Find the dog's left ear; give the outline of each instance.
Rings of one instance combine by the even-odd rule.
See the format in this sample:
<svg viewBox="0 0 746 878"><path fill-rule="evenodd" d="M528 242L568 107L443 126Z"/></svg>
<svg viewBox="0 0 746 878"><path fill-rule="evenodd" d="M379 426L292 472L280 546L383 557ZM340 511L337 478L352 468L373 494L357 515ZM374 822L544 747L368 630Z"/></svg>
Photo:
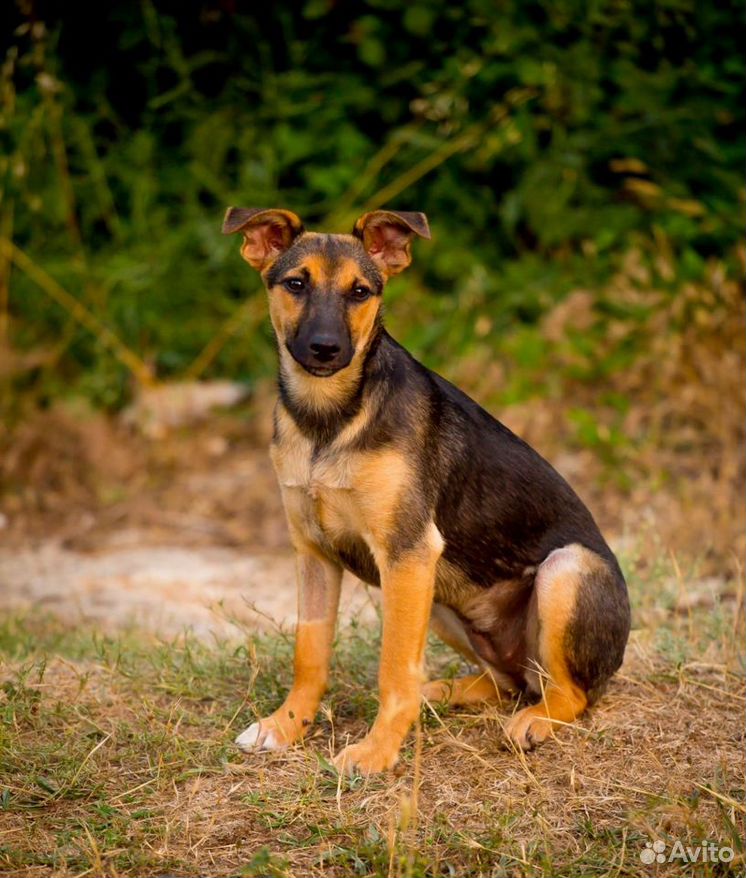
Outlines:
<svg viewBox="0 0 746 878"><path fill-rule="evenodd" d="M428 222L424 212L403 212L391 210L378 210L363 214L354 225L353 234L361 240L368 254L386 278L403 270L411 263L411 241L415 235L427 239L431 238Z"/></svg>
<svg viewBox="0 0 746 878"><path fill-rule="evenodd" d="M287 249L304 230L302 222L298 216L292 212L284 209L243 208L229 207L226 212L222 228L223 234L241 232L245 238L241 248L241 255L253 267L261 272L268 268L283 251Z"/></svg>

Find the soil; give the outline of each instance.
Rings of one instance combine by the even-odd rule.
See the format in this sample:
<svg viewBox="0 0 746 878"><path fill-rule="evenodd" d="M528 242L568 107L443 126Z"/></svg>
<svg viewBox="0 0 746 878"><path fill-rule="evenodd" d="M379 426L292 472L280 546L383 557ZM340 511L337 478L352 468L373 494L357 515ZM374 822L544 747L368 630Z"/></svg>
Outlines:
<svg viewBox="0 0 746 878"><path fill-rule="evenodd" d="M62 409L41 415L22 429L5 461L8 470L13 464L24 477L8 482L0 504L0 610L46 611L69 621L93 622L104 631L133 625L168 637L188 628L201 637L238 635L249 628L292 625L296 605L295 568L279 494L266 448L258 441L267 424L256 417L216 417L211 423L146 437L117 421L89 413L81 417ZM343 616L375 617L374 596L351 576L346 576L340 609Z"/></svg>

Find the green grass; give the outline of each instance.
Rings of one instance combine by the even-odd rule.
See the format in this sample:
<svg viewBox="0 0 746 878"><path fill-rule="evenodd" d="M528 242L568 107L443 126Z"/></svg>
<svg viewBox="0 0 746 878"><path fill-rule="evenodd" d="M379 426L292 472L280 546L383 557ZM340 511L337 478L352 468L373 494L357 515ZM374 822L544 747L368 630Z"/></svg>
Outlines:
<svg viewBox="0 0 746 878"><path fill-rule="evenodd" d="M714 605L682 611L676 607L679 587L667 564L644 567L628 562L636 624L624 668L591 714L536 753L520 757L502 747L501 723L511 708L433 713L424 707L418 733L411 735L396 771L382 777L342 779L328 766L332 750L362 733L375 712L377 632L352 625L340 633L331 688L311 739L292 752L243 757L231 740L246 723L277 705L290 681L292 643L280 634L250 636L245 643L200 642L186 635L166 644L129 630L113 637L37 615L5 619L0 628L0 871L5 875L443 875L637 875L645 873L638 855L649 839L695 846L705 840L734 848L734 862L650 867L649 874L736 875L743 870L743 717L744 687L742 591L727 588ZM446 649L430 646L438 673L455 674L459 663Z"/></svg>

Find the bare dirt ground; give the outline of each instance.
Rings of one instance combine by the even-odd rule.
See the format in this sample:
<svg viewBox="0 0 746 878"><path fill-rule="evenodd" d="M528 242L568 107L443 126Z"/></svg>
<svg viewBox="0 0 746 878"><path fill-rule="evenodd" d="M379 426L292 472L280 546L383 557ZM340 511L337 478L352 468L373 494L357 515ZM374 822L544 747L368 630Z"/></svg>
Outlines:
<svg viewBox="0 0 746 878"><path fill-rule="evenodd" d="M199 637L238 635L247 628L292 625L296 603L295 570L279 496L267 452L256 443L257 417L247 426L238 419L218 420L210 426L145 439L119 423L98 417L76 419L67 411L43 416L16 446L17 463L32 475L20 492L6 496L0 524L0 610L46 611L69 622L95 623L103 631L132 626L168 637L188 629ZM345 579L341 609L343 617L374 617L373 597L351 576Z"/></svg>
<svg viewBox="0 0 746 878"><path fill-rule="evenodd" d="M235 549L204 546L195 548L177 544L149 545L140 531L127 532L128 545L120 545L118 541L105 541L93 552L84 553L67 549L51 540L34 549L0 550L0 569L3 573L2 605L7 609L26 611L33 609L49 612L69 622L86 621L111 634L118 627L137 627L169 638L189 628L197 637L238 636L246 629L274 624L290 629L295 613L294 559L287 553L246 554ZM340 611L342 618L372 616L372 596L352 578L346 580Z"/></svg>

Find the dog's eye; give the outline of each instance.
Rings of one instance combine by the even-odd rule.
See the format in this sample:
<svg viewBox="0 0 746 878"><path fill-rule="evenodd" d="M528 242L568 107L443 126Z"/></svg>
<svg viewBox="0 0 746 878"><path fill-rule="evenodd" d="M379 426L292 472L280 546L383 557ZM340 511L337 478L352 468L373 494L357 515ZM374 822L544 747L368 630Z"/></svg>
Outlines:
<svg viewBox="0 0 746 878"><path fill-rule="evenodd" d="M284 281L284 285L289 292L295 293L299 293L303 292L305 288L305 284L303 280L296 278L289 278Z"/></svg>
<svg viewBox="0 0 746 878"><path fill-rule="evenodd" d="M360 302L366 300L370 295L370 289L364 286L360 285L356 285L352 290L350 296L354 301L358 301Z"/></svg>

